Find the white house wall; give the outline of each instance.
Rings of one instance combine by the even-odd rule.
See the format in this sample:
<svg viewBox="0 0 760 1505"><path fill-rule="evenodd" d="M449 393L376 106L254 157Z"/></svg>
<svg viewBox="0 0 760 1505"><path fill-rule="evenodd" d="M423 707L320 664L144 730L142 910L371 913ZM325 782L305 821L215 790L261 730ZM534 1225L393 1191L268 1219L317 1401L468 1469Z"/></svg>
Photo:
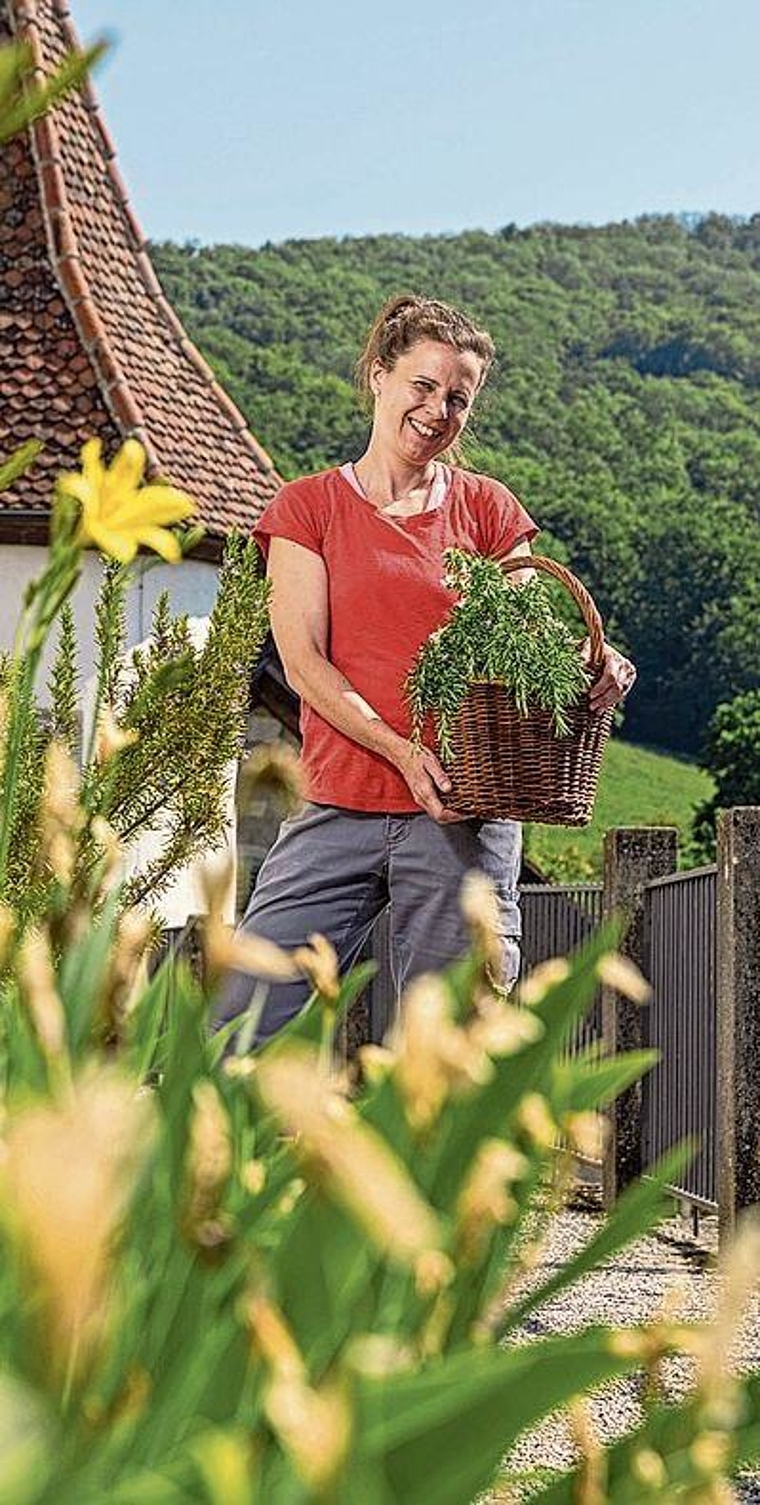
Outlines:
<svg viewBox="0 0 760 1505"><path fill-rule="evenodd" d="M205 617L213 608L217 585L217 567L210 562L189 560L173 566L159 562L147 570L131 589L127 604L127 649L148 636L153 609L161 592L168 589L172 612ZM10 651L28 583L40 575L45 566L47 551L44 547L18 544L0 545L0 649ZM95 663L94 604L100 584L102 565L99 555L89 550L84 559L81 579L71 599L74 614L79 652L80 683L84 684L93 672ZM45 704L48 699L46 685L56 645L55 630L44 657L38 683L38 698Z"/></svg>
<svg viewBox="0 0 760 1505"><path fill-rule="evenodd" d="M216 598L218 573L217 566L207 562L188 560L176 565L168 565L161 562L149 569L133 593L136 598L131 605L135 615L134 635L129 637L128 648L149 635L152 614L159 595L166 589L169 593L172 613L205 616L211 612Z"/></svg>

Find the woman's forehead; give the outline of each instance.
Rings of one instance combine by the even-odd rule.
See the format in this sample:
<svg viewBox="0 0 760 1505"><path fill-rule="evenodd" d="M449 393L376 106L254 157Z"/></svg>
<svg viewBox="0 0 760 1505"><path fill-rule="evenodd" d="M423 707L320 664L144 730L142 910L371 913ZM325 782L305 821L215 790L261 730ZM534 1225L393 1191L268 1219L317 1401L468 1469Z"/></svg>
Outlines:
<svg viewBox="0 0 760 1505"><path fill-rule="evenodd" d="M473 351L460 351L447 343L430 340L419 340L401 358L407 371L414 369L414 375L426 375L439 380L463 380L476 385L482 373L482 363Z"/></svg>

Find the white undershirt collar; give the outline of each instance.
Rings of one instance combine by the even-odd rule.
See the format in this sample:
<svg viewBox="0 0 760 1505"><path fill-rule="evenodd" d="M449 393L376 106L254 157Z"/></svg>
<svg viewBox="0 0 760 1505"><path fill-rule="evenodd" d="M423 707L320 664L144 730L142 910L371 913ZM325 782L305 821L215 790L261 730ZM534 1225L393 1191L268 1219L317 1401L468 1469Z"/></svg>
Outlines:
<svg viewBox="0 0 760 1505"><path fill-rule="evenodd" d="M441 506L447 492L449 481L449 474L448 467L441 462L435 462L435 473L424 512L429 512ZM369 500L356 474L354 463L349 461L340 466L340 472L354 489L364 500Z"/></svg>

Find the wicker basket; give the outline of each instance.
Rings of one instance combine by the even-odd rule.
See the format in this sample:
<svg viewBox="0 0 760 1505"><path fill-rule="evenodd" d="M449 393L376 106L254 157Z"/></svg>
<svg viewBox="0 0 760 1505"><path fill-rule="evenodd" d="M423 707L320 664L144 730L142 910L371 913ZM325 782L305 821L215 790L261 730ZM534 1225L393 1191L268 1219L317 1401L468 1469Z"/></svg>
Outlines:
<svg viewBox="0 0 760 1505"><path fill-rule="evenodd" d="M452 756L446 761L453 788L443 801L447 808L463 815L572 826L586 825L591 819L602 755L613 718L613 708L592 714L586 696L565 714L571 731L558 738L550 711L536 708L522 716L504 684L475 681L451 731ZM601 618L590 594L575 576L563 566L544 556L516 556L501 562L506 573L532 566L553 576L567 588L581 610L590 638L592 673L601 669L604 639Z"/></svg>

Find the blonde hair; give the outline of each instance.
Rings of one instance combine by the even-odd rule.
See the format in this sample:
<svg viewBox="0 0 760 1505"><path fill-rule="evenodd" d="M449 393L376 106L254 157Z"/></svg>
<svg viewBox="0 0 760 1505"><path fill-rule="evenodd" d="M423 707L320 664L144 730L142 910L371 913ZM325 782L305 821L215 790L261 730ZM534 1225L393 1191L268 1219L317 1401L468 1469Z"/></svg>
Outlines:
<svg viewBox="0 0 760 1505"><path fill-rule="evenodd" d="M373 362L378 359L386 370L391 370L400 356L407 352L419 341L429 339L450 345L459 352L470 351L480 360L482 367L479 389L483 384L495 357L495 344L487 332L475 326L465 315L444 302L414 294L402 294L387 301L373 322L355 369L355 380L361 406L364 411L371 411L373 395L369 379Z"/></svg>

